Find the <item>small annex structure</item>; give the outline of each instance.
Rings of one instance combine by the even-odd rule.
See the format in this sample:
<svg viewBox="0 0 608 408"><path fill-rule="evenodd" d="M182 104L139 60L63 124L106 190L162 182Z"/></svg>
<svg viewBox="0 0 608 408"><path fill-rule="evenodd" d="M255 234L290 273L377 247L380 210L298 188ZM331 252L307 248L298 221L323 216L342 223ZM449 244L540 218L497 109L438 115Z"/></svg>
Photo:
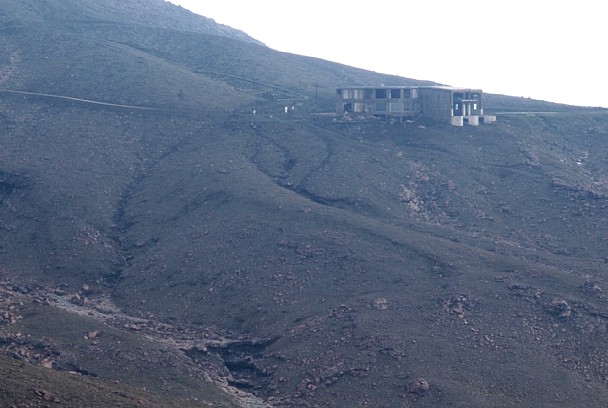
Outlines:
<svg viewBox="0 0 608 408"><path fill-rule="evenodd" d="M337 102L336 111L339 116L351 117L366 116L384 117L393 119L397 118L401 121L418 117L425 117L440 121L446 121L455 126L487 124L495 122L497 117L490 115L484 115L482 101L482 90L478 89L460 88L445 86L406 86L378 87L361 86L337 88Z"/></svg>

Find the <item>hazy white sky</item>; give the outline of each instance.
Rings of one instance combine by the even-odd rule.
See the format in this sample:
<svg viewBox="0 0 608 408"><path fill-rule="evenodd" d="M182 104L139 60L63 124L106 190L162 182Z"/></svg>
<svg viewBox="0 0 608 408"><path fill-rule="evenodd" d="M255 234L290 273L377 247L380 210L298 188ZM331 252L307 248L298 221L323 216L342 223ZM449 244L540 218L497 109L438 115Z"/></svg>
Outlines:
<svg viewBox="0 0 608 408"><path fill-rule="evenodd" d="M500 0L386 0L382 1L338 0L169 0L192 11L243 31L276 50L316 57L361 68L418 79L425 79L456 86L482 88L485 92L527 97L577 105L608 107L608 59L606 44L608 40L607 4L599 0Z"/></svg>

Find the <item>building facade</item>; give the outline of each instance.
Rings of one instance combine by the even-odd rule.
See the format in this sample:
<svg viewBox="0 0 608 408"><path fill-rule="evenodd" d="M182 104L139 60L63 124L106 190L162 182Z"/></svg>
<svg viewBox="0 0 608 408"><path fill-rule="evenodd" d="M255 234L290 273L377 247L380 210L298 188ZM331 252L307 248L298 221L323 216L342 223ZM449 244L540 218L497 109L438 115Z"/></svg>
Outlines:
<svg viewBox="0 0 608 408"><path fill-rule="evenodd" d="M337 89L337 102L336 111L338 115L354 117L359 116L375 116L391 118L408 119L419 117L425 117L440 121L446 121L455 126L463 126L464 124L475 125L494 122L497 117L490 115L484 115L482 103L482 91L478 89L459 88L443 86L424 86L420 87L406 86L396 86L394 87L346 87Z"/></svg>

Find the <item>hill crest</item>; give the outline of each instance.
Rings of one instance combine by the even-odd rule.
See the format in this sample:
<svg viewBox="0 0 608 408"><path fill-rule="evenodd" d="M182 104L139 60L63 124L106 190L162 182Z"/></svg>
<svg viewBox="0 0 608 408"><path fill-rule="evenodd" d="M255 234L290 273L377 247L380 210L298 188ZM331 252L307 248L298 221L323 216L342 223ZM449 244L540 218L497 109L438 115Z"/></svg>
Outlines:
<svg viewBox="0 0 608 408"><path fill-rule="evenodd" d="M263 44L239 30L217 23L212 19L193 13L181 7L164 0L107 0L103 2L92 0L4 0L0 6L0 24L6 27L31 23L59 26L73 27L78 25L119 24L135 25L175 31L206 34L220 36L250 43Z"/></svg>

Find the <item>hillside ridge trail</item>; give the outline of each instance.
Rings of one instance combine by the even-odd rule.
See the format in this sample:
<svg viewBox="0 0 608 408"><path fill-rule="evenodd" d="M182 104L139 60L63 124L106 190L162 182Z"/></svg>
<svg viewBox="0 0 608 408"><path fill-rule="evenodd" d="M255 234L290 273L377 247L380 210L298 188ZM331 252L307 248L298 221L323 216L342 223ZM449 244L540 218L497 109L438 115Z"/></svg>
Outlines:
<svg viewBox="0 0 608 408"><path fill-rule="evenodd" d="M0 89L0 93L22 94L23 95L39 96L53 98L68 100L92 104L115 107L131 109L146 110L155 111L153 110L160 110L156 108L137 106L133 105L115 104L107 102L98 101L79 98L60 95L41 93L22 91L11 90L5 89ZM0 71L0 84L2 84L2 76Z"/></svg>

